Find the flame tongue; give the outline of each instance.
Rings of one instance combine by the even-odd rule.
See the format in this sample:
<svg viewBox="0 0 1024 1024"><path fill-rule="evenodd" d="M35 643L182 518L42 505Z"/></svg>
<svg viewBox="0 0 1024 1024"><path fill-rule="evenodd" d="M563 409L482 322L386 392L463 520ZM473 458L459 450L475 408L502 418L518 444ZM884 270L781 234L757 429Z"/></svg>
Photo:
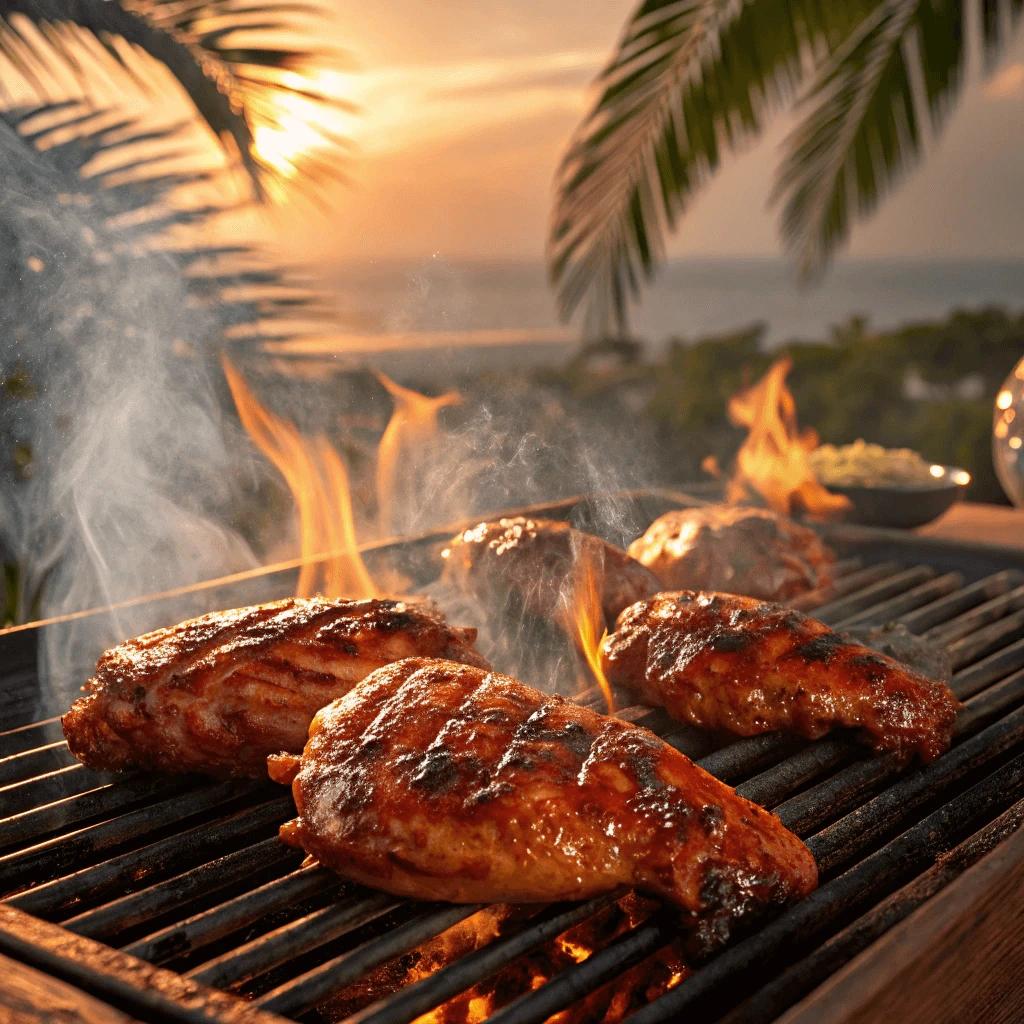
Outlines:
<svg viewBox="0 0 1024 1024"><path fill-rule="evenodd" d="M326 437L304 438L293 424L276 416L263 407L230 361L224 356L223 367L241 422L258 448L283 475L292 493L299 515L301 566L295 595L306 598L320 592L327 597L365 598L378 596L378 591L359 554L348 477L344 464ZM317 585L323 561L322 585Z"/></svg>
<svg viewBox="0 0 1024 1024"><path fill-rule="evenodd" d="M785 382L792 365L788 356L775 361L760 382L729 399L727 410L732 424L749 428L749 433L738 453L736 472L728 487L727 499L734 503L749 499L751 490L761 495L773 510L787 516L804 515L812 519L827 520L841 517L852 507L848 498L828 492L817 480L807 460L807 454L818 446L818 435L812 430L800 431L797 424L795 401Z"/></svg>
<svg viewBox="0 0 1024 1024"><path fill-rule="evenodd" d="M376 376L394 400L394 410L379 444L377 474L378 527L381 536L390 536L395 527L395 501L399 464L402 455L421 447L433 437L437 429L437 415L443 407L460 404L463 396L454 391L432 398L397 384L379 371Z"/></svg>
<svg viewBox="0 0 1024 1024"><path fill-rule="evenodd" d="M600 645L607 633L602 600L603 552L599 545L591 543L582 535L575 535L572 542L573 560L572 568L560 592L557 614L561 626L576 642L604 695L608 714L614 713L613 692L603 672L600 659Z"/></svg>

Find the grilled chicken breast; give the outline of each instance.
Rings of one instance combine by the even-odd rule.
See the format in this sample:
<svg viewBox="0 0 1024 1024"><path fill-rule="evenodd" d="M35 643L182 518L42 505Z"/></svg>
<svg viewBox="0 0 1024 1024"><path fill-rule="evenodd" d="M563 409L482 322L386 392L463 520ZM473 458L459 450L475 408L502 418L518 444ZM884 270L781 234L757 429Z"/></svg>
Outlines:
<svg viewBox="0 0 1024 1024"><path fill-rule="evenodd" d="M816 864L806 847L774 816L743 799L649 731L539 692L507 676L441 660L409 659L381 669L315 716L304 753L270 758L270 776L291 785L299 817L281 827L281 837L346 877L403 896L459 902L538 902L584 899L624 885L676 904L692 932L692 948L707 952L726 938L735 925L811 891L816 883Z"/></svg>
<svg viewBox="0 0 1024 1024"><path fill-rule="evenodd" d="M664 590L685 589L723 591L770 600L785 600L828 583L835 556L814 531L766 509L720 504L669 512L657 519L642 537L631 543L628 554L653 571Z"/></svg>
<svg viewBox="0 0 1024 1024"><path fill-rule="evenodd" d="M605 617L610 626L625 607L661 589L655 576L620 549L600 539L571 527L568 523L535 517L520 517L481 524L456 536L443 554L445 565L441 580L476 598L491 608L505 609L510 597L529 613L546 619L557 612L560 594L575 566L583 560L597 573Z"/></svg>
<svg viewBox="0 0 1024 1024"><path fill-rule="evenodd" d="M847 639L806 615L783 607L735 595L684 591L664 593L630 607L620 616L616 629L601 644L601 663L609 682L634 689L644 702L664 707L675 719L746 736L772 730L792 731L812 740L837 727L859 728L865 741L878 751L915 751L928 762L948 748L959 703L945 683L928 679L887 657Z"/></svg>
<svg viewBox="0 0 1024 1024"><path fill-rule="evenodd" d="M490 666L472 647L477 631L448 626L436 610L387 600L294 599L214 613L138 637L103 653L85 691L61 721L72 753L87 766L99 770L145 769L168 772L197 772L220 776L265 776L267 755L283 750L302 750L313 715L378 667L412 655L438 656L485 668Z"/></svg>

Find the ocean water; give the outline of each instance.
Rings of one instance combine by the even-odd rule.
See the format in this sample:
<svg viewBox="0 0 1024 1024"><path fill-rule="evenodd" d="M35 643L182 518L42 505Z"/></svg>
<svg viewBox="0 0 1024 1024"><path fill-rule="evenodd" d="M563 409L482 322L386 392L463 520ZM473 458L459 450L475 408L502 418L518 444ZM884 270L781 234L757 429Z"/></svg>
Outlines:
<svg viewBox="0 0 1024 1024"><path fill-rule="evenodd" d="M1017 310L1024 308L1024 262L881 261L847 260L838 262L814 287L800 288L790 265L781 259L706 259L669 261L630 318L634 336L656 345L671 337L690 339L727 332L760 321L767 325L767 343L827 339L833 326L856 314L864 317L877 329L944 316L954 309L998 305ZM445 343L458 334L496 339L503 332L525 332L534 342L549 332L552 342L578 336L578 327L560 325L543 264L457 261L433 257L401 263L385 261L338 267L328 278L346 319L358 334L385 336L433 336Z"/></svg>

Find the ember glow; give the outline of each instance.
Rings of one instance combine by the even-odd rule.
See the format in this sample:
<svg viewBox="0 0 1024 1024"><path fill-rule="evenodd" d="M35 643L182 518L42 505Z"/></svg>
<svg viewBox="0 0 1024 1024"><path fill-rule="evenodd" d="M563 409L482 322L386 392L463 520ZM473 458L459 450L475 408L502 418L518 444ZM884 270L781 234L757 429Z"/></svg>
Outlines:
<svg viewBox="0 0 1024 1024"><path fill-rule="evenodd" d="M402 458L420 453L436 434L438 413L444 407L460 404L463 399L459 392L451 391L436 397L429 397L399 385L383 374L378 372L377 377L394 400L394 410L379 444L376 483L378 510L378 528L381 536L389 536L397 527L395 519L395 501L398 488L398 474Z"/></svg>
<svg viewBox="0 0 1024 1024"><path fill-rule="evenodd" d="M557 974L582 962L630 929L638 926L654 912L656 904L631 892L615 903L546 944L521 957L460 995L417 1019L415 1024L479 1024L523 994L540 988ZM587 1022L618 1024L641 1006L657 998L680 983L690 973L677 940L548 1019L551 1024L583 1024ZM534 912L525 906L506 909L506 916L499 926L499 934ZM474 936L465 934L472 919L451 930L448 943L465 947ZM405 981L417 980L431 972L424 970L429 958L423 957Z"/></svg>
<svg viewBox="0 0 1024 1024"><path fill-rule="evenodd" d="M283 475L293 496L299 519L301 564L295 596L308 597L320 594L326 597L366 598L378 596L378 591L359 554L347 471L340 457L324 435L304 438L293 424L275 415L261 405L234 366L224 356L223 367L241 422L258 448Z"/></svg>
<svg viewBox="0 0 1024 1024"><path fill-rule="evenodd" d="M825 521L842 517L852 506L847 497L830 493L819 483L809 465L806 455L819 445L818 434L812 429L798 430L795 399L785 383L792 364L788 356L776 360L761 381L730 399L727 409L730 421L735 425L748 428L749 432L737 455L736 471L728 486L727 499L734 503L748 502L754 493L760 495L773 510L783 515Z"/></svg>

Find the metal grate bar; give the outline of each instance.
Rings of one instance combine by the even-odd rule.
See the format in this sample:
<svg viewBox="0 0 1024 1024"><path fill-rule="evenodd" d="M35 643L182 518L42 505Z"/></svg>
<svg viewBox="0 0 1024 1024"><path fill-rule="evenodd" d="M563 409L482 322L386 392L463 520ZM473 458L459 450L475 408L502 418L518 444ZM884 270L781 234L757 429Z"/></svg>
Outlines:
<svg viewBox="0 0 1024 1024"><path fill-rule="evenodd" d="M844 915L877 898L894 883L919 871L929 861L934 862L968 826L983 820L996 809L1019 799L1024 791L1024 755L1021 755L931 814L843 874L821 886L780 917L749 938L729 948L678 986L630 1017L631 1024L651 1024L665 1020L692 1019L692 1008L720 994L733 978L755 969L764 971L781 948L806 943Z"/></svg>
<svg viewBox="0 0 1024 1024"><path fill-rule="evenodd" d="M1012 672L1024 667L1024 639L1021 639L968 668L955 674L950 685L953 692L961 701L975 694L997 680Z"/></svg>
<svg viewBox="0 0 1024 1024"><path fill-rule="evenodd" d="M509 937L499 939L393 994L388 996L346 1019L345 1024L410 1024L415 1019L505 967L524 954L588 919L615 901L616 895L610 894L581 904L559 904L545 909L520 932Z"/></svg>
<svg viewBox="0 0 1024 1024"><path fill-rule="evenodd" d="M222 904L164 928L124 947L124 952L155 963L160 963L196 950L242 928L247 927L265 916L294 905L305 899L342 886L340 877L319 866L309 866L267 883Z"/></svg>
<svg viewBox="0 0 1024 1024"><path fill-rule="evenodd" d="M671 718L664 709L647 705L634 705L634 706L615 711L614 716L622 720L658 733L663 733L668 730L675 728L680 724Z"/></svg>
<svg viewBox="0 0 1024 1024"><path fill-rule="evenodd" d="M775 763L795 749L804 745L800 739L783 733L771 732L737 741L697 761L698 766L722 781L731 784L736 780L764 766Z"/></svg>
<svg viewBox="0 0 1024 1024"><path fill-rule="evenodd" d="M1024 801L1021 801L944 856L927 871L877 905L816 949L811 954L776 977L719 1022L719 1024L759 1024L774 1019L941 890L1024 825Z"/></svg>
<svg viewBox="0 0 1024 1024"><path fill-rule="evenodd" d="M37 880L70 874L76 866L100 853L159 828L179 821L256 790L259 784L246 780L213 785L181 795L182 784L169 783L166 788L170 793L167 799L98 824L44 842L0 858L0 884L8 891L28 880Z"/></svg>
<svg viewBox="0 0 1024 1024"><path fill-rule="evenodd" d="M828 625L842 621L878 603L928 581L936 576L935 570L927 566L918 566L892 575L840 599L813 609L813 617Z"/></svg>
<svg viewBox="0 0 1024 1024"><path fill-rule="evenodd" d="M0 787L0 803L6 815L12 815L93 789L104 784L119 781L124 778L124 774L111 772L93 772L78 763L22 782Z"/></svg>
<svg viewBox="0 0 1024 1024"><path fill-rule="evenodd" d="M991 624L948 646L954 669L959 669L1002 647L1006 640L1020 633L1024 626L1024 609L1015 612Z"/></svg>
<svg viewBox="0 0 1024 1024"><path fill-rule="evenodd" d="M968 733L984 724L1007 709L1024 700L1024 669L1013 674L968 700L958 715L956 726L958 733Z"/></svg>
<svg viewBox="0 0 1024 1024"><path fill-rule="evenodd" d="M129 885L137 885L145 877L195 861L215 851L223 844L280 824L294 810L290 797L282 797L258 806L237 812L224 818L192 828L165 839L8 898L7 902L23 910L37 914L53 914L85 898L94 899Z"/></svg>
<svg viewBox="0 0 1024 1024"><path fill-rule="evenodd" d="M428 909L421 915L378 939L372 940L319 966L263 995L254 1002L260 1009L292 1016L297 1016L345 988L378 966L426 942L478 912L484 905L475 904Z"/></svg>
<svg viewBox="0 0 1024 1024"><path fill-rule="evenodd" d="M56 830L99 815L116 813L138 801L152 796L164 796L179 787L165 777L141 774L110 784L27 811L0 820L0 848L26 842Z"/></svg>
<svg viewBox="0 0 1024 1024"><path fill-rule="evenodd" d="M0 785L6 785L27 779L49 771L76 763L75 759L68 749L66 741L61 740L0 758Z"/></svg>
<svg viewBox="0 0 1024 1024"><path fill-rule="evenodd" d="M99 939L111 936L175 908L198 896L218 890L256 873L292 862L302 856L300 852L284 845L275 836L204 864L133 894L127 895L64 921L61 926L81 935Z"/></svg>
<svg viewBox="0 0 1024 1024"><path fill-rule="evenodd" d="M987 603L1004 600L1007 594L1024 584L1024 573L1013 570L1007 570L989 576L919 609L900 617L899 621L911 631L917 634L928 632L929 639L936 639L931 635L945 629L951 621L955 621L965 613L974 614Z"/></svg>
<svg viewBox="0 0 1024 1024"><path fill-rule="evenodd" d="M902 820L908 811L934 796L971 770L992 760L1009 749L1024 736L1024 707L954 747L939 759L915 771L852 812L806 841L818 864L821 871L828 871L865 849L879 836Z"/></svg>
<svg viewBox="0 0 1024 1024"><path fill-rule="evenodd" d="M936 643L949 644L965 637L973 631L999 619L1008 613L1024 607L1024 585L985 602L943 623L930 628L923 634L925 639Z"/></svg>
<svg viewBox="0 0 1024 1024"><path fill-rule="evenodd" d="M835 628L844 629L854 625L868 623L885 623L915 609L932 602L935 598L949 595L961 588L964 578L960 572L952 572L928 581L874 606L835 623Z"/></svg>
<svg viewBox="0 0 1024 1024"><path fill-rule="evenodd" d="M857 806L884 782L907 765L909 758L906 754L887 754L856 762L825 781L773 808L773 811L790 831L803 836L818 828L829 818L844 813Z"/></svg>
<svg viewBox="0 0 1024 1024"><path fill-rule="evenodd" d="M401 904L393 895L363 889L355 898L332 904L265 934L186 973L186 977L212 987L226 987L262 974L271 968L351 932L397 908Z"/></svg>
<svg viewBox="0 0 1024 1024"><path fill-rule="evenodd" d="M902 570L902 566L895 562L885 562L876 564L838 579L831 584L808 592L787 602L790 607L800 611L810 611L828 604L877 582Z"/></svg>
<svg viewBox="0 0 1024 1024"><path fill-rule="evenodd" d="M622 936L582 962L565 970L540 988L520 997L488 1018L488 1024L540 1024L551 1016L641 961L667 943L678 931L678 919L667 913L662 913Z"/></svg>
<svg viewBox="0 0 1024 1024"><path fill-rule="evenodd" d="M846 577L863 568L863 559L859 556L854 556L836 561L831 567L831 577L835 580Z"/></svg>
<svg viewBox="0 0 1024 1024"><path fill-rule="evenodd" d="M907 766L909 757L902 754L887 754L855 763L824 782L774 808L775 812L789 829L799 834L805 834L821 825L827 818L849 810L881 783ZM980 729L992 719L1024 698L1024 672L1018 672L968 701L958 715L954 735L961 737Z"/></svg>
<svg viewBox="0 0 1024 1024"><path fill-rule="evenodd" d="M736 792L745 798L766 807L770 807L780 802L790 793L823 772L839 763L850 754L853 745L846 735L827 738L812 744L780 764L736 787Z"/></svg>
<svg viewBox="0 0 1024 1024"><path fill-rule="evenodd" d="M55 717L5 731L0 733L0 757L5 757L63 739L60 716Z"/></svg>

